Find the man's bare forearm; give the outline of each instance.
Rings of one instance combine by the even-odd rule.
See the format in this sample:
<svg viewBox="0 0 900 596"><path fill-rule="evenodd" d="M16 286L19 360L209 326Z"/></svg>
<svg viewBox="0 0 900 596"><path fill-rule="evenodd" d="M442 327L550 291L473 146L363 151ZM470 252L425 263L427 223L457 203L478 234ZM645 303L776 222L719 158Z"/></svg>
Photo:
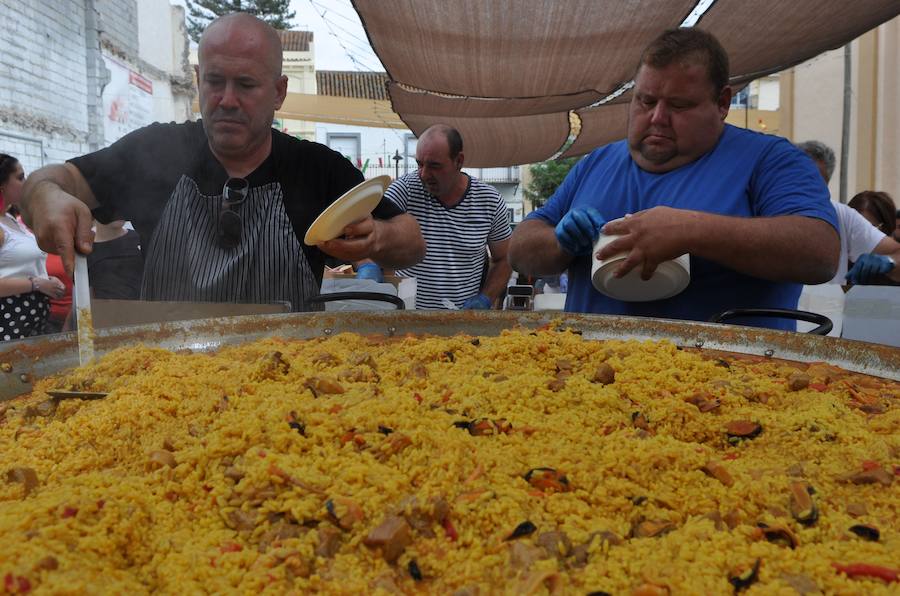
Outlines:
<svg viewBox="0 0 900 596"><path fill-rule="evenodd" d="M513 269L521 273L534 276L555 275L567 269L573 257L561 249L555 235L554 228L541 220L531 219L518 224L510 240L509 260Z"/></svg>
<svg viewBox="0 0 900 596"><path fill-rule="evenodd" d="M53 164L40 168L29 175L23 188L23 196L21 206L24 220L29 226L33 226L33 211L32 207L35 203L60 190L80 200L92 210L99 206L91 188L78 169L69 164Z"/></svg>
<svg viewBox="0 0 900 596"><path fill-rule="evenodd" d="M488 296L492 301L497 299L506 287L512 274L512 268L505 256L503 258L491 260L485 281L482 289L482 293Z"/></svg>
<svg viewBox="0 0 900 596"><path fill-rule="evenodd" d="M811 284L825 283L833 277L837 269L840 249L840 241L837 231L824 220L802 216L790 216L744 218L693 212L687 225L691 228L686 252L710 260L745 274L763 279Z"/></svg>
<svg viewBox="0 0 900 596"><path fill-rule="evenodd" d="M885 275L892 280L900 282L900 244L890 236L885 236L879 243L872 252L876 254L888 256L893 260L895 264L892 270Z"/></svg>
<svg viewBox="0 0 900 596"><path fill-rule="evenodd" d="M378 233L378 241L375 251L369 257L384 268L399 269L409 267L419 262L424 258L426 249L424 240L418 223L412 215L405 213L386 220L376 220L376 225L380 226Z"/></svg>

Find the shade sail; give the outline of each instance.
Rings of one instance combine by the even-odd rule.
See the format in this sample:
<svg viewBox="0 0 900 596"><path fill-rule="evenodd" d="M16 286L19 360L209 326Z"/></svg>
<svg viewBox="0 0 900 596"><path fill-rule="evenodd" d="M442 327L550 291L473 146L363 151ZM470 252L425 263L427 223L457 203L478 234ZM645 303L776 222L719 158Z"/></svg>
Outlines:
<svg viewBox="0 0 900 596"><path fill-rule="evenodd" d="M695 4L695 0L488 0L353 0L372 45L392 80L416 88L462 96L483 97L534 97L571 94L593 89L605 94L631 78L638 53L662 29L678 26Z"/></svg>
<svg viewBox="0 0 900 596"><path fill-rule="evenodd" d="M294 93L288 93L281 109L276 112L276 117L287 119L334 123L370 127L406 129L405 125L391 107L390 103L386 101Z"/></svg>
<svg viewBox="0 0 900 596"><path fill-rule="evenodd" d="M602 145L622 139L626 136L626 126L629 103L622 102L609 105L605 105L575 111L581 121L581 131L573 143L560 157L565 158L585 154Z"/></svg>
<svg viewBox="0 0 900 596"><path fill-rule="evenodd" d="M275 112L275 117L280 119L299 120L314 122L322 122L369 127L404 129L408 128L393 109L388 101L293 93L288 93L282 107ZM192 106L194 113L200 113L199 98L195 95Z"/></svg>
<svg viewBox="0 0 900 596"><path fill-rule="evenodd" d="M697 24L715 34L729 54L732 78L747 81L791 67L826 51L838 48L880 24L900 14L900 0L860 0L846 1L824 0L756 0L752 2L737 0L718 0Z"/></svg>
<svg viewBox="0 0 900 596"><path fill-rule="evenodd" d="M900 14L900 0L757 0L718 0L713 3L676 0L455 0L352 0L370 40L391 80L388 87L393 108L417 135L429 125L441 122L458 126L465 140L467 165L483 167L529 163L555 156L561 140L578 133L565 156L583 154L607 142L624 137L627 111L620 102L592 105L631 79L643 48L664 29L678 26L701 3L704 11L696 25L715 33L730 54L733 82L744 84L763 75L777 72L853 40L863 33ZM573 110L581 117L580 131L571 130L566 112Z"/></svg>
<svg viewBox="0 0 900 596"><path fill-rule="evenodd" d="M599 101L604 95L592 90L563 96L548 96L532 98L482 98L451 96L415 89L411 89L394 82L388 82L388 92L393 109L402 114L406 113L427 114L438 116L477 117L518 116L566 111Z"/></svg>
<svg viewBox="0 0 900 596"><path fill-rule="evenodd" d="M538 162L557 152L566 141L569 130L567 111L555 114L498 118L474 118L454 117L442 118L440 121L458 129L464 140L465 165L469 167L496 167ZM404 120L417 136L435 121L431 116L405 115Z"/></svg>

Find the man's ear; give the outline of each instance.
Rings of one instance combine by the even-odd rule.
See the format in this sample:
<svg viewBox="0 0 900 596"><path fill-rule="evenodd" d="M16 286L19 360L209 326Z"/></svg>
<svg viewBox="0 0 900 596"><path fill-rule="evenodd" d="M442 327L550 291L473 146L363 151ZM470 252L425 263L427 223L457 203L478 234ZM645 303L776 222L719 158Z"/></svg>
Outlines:
<svg viewBox="0 0 900 596"><path fill-rule="evenodd" d="M733 90L731 86L727 85L721 91L717 104L722 120L725 120L728 114L733 94Z"/></svg>
<svg viewBox="0 0 900 596"><path fill-rule="evenodd" d="M286 75L282 75L276 82L276 92L275 111L279 110L282 106L286 96L288 84L288 78Z"/></svg>
<svg viewBox="0 0 900 596"><path fill-rule="evenodd" d="M464 153L461 151L456 158L457 168L460 172L463 167L464 161Z"/></svg>

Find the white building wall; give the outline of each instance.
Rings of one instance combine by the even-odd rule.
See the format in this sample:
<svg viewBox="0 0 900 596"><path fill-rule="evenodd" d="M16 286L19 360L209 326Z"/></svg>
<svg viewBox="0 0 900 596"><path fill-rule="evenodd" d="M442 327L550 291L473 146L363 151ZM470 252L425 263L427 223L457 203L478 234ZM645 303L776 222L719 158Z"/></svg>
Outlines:
<svg viewBox="0 0 900 596"><path fill-rule="evenodd" d="M840 165L841 153L841 138L843 103L842 87L843 75L843 48L823 54L794 68L793 141L821 140L835 151L836 163ZM836 169L829 186L833 198L839 197L839 182Z"/></svg>
<svg viewBox="0 0 900 596"><path fill-rule="evenodd" d="M57 163L103 146L103 111L99 93L110 77L100 54L127 61L134 69L154 80L154 116L160 120L185 120L189 112L190 82L187 78L186 92L182 84L186 71L173 64L175 48L185 46L186 40L177 30L178 12L183 23L183 9L170 7L166 0L33 0L29 2L2 0L0 4L0 82L0 151L19 156L27 173L49 163ZM154 39L147 59L143 55L140 41ZM139 35L139 21L142 16L143 25L151 25L149 35Z"/></svg>
<svg viewBox="0 0 900 596"><path fill-rule="evenodd" d="M778 110L779 106L780 85L777 76L773 77L768 77L757 82L758 84L758 110L774 111Z"/></svg>
<svg viewBox="0 0 900 596"><path fill-rule="evenodd" d="M900 101L900 18L895 18L879 28L878 42L879 46L879 57L877 79L879 84L877 94L877 122L879 122L876 141L876 154L882 161L876 172L875 189L882 189L891 193L896 205L900 210L900 109L898 105Z"/></svg>
<svg viewBox="0 0 900 596"><path fill-rule="evenodd" d="M0 45L3 49L0 58L0 151L16 155L28 172L48 163L86 151L88 122L87 106L87 69L85 53L85 5L81 0L39 0L27 2L12 2L5 0L0 3Z"/></svg>
<svg viewBox="0 0 900 596"><path fill-rule="evenodd" d="M309 94L313 95L317 94L317 90L314 59L315 55L315 43L311 42L309 51L305 52L295 51L285 51L283 58L283 74L288 77L288 92L295 93Z"/></svg>
<svg viewBox="0 0 900 596"><path fill-rule="evenodd" d="M159 71L141 73L154 81L153 102L153 120L160 122L182 122L192 118L191 102L193 95L193 89L191 85L192 69L188 61L189 46L185 24L185 12L182 6L169 6L168 1L152 0L138 0L137 8L139 49L139 59Z"/></svg>
<svg viewBox="0 0 900 596"><path fill-rule="evenodd" d="M407 139L413 139L412 134L409 130L386 128L364 127L325 123L315 123L315 140L320 143L328 145L329 135L352 135L358 137L360 150L358 155L352 155L348 156L354 164L365 166L368 160L365 174L367 178L383 174L394 176L395 170L395 162L392 158L398 150L402 157ZM413 170L404 167L404 162L400 161L399 170L400 175L414 170L415 164L413 160L412 164Z"/></svg>

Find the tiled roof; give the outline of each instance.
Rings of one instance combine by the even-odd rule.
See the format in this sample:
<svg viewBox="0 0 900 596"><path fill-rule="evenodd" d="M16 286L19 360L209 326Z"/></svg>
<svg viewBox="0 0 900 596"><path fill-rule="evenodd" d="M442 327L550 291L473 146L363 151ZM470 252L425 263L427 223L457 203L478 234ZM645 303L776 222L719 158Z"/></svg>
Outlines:
<svg viewBox="0 0 900 596"><path fill-rule="evenodd" d="M284 51L309 51L311 42L313 42L313 32L310 31L280 30L278 32L281 38L282 46Z"/></svg>
<svg viewBox="0 0 900 596"><path fill-rule="evenodd" d="M388 80L387 74L383 72L331 71L316 71L318 95L323 95L352 98L380 100L387 100L388 96L385 85Z"/></svg>

